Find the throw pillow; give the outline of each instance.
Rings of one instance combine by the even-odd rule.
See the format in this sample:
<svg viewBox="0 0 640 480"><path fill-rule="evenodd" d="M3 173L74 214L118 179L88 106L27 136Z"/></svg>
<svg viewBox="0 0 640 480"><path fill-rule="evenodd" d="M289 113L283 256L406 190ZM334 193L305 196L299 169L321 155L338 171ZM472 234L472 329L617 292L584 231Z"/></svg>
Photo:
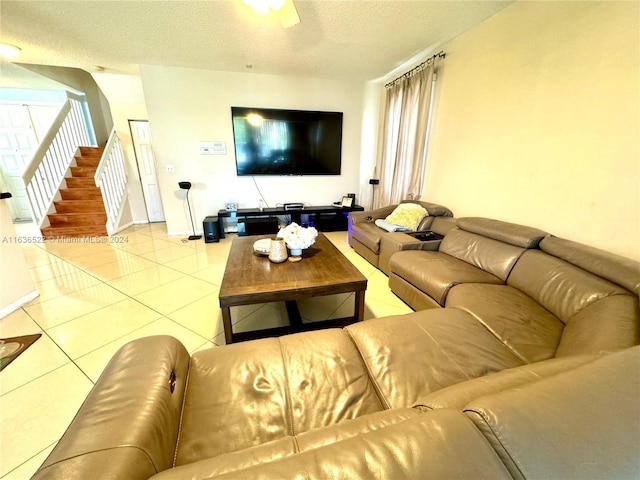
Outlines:
<svg viewBox="0 0 640 480"><path fill-rule="evenodd" d="M400 203L390 215L385 218L387 222L404 227L414 232L424 217L428 215L427 210L418 204L412 203Z"/></svg>

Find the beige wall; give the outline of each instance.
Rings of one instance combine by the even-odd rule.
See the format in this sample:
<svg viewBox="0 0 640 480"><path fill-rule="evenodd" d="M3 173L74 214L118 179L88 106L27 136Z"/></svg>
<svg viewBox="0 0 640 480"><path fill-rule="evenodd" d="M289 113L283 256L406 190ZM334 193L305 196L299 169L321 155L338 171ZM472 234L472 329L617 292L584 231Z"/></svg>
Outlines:
<svg viewBox="0 0 640 480"><path fill-rule="evenodd" d="M187 233L191 229L184 205L184 192L178 188L178 182L184 180L193 182L191 197L196 229L202 230L202 219L208 215L214 215L229 201L237 202L240 208L257 207L260 196L251 177L237 177L236 172L230 106L236 106L337 111L344 112L343 129L342 172L340 176L307 176L303 177L257 176L255 180L270 207L287 202L303 202L313 205L330 204L349 192L359 193L361 187L360 174L363 103L366 86L362 83L306 78L223 72L194 69L142 65L141 74L159 176L159 182L169 233ZM226 155L201 155L199 148L202 141L226 141ZM175 173L167 173L165 165L174 165Z"/></svg>
<svg viewBox="0 0 640 480"><path fill-rule="evenodd" d="M125 154L128 199L131 213L131 220L136 223L144 223L148 221L147 213L129 126L129 120L148 120L147 112L140 76L131 75L104 73L94 73L92 76L109 102L113 123Z"/></svg>
<svg viewBox="0 0 640 480"><path fill-rule="evenodd" d="M38 296L37 292L24 256L23 245L19 243L7 204L8 200L0 200L0 317L1 319ZM3 191L3 185L0 185L0 191Z"/></svg>
<svg viewBox="0 0 640 480"><path fill-rule="evenodd" d="M458 38L446 47L447 56L439 75L435 114L428 159L424 199L449 206L457 216L484 216L535 226L554 234L640 260L640 27L640 2L518 2Z"/></svg>

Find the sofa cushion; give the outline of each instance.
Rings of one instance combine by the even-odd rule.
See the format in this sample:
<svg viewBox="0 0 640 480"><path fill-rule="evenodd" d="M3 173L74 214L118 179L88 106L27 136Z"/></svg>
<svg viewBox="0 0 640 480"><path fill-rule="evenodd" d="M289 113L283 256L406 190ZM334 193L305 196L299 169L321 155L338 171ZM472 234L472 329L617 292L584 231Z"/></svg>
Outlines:
<svg viewBox="0 0 640 480"><path fill-rule="evenodd" d="M578 355L561 358L554 358L501 371L446 387L421 397L414 403L412 407L427 410L445 408L452 408L463 410L467 404L474 400L484 396L497 393L517 387L523 386L574 368L597 359L599 355Z"/></svg>
<svg viewBox="0 0 640 480"><path fill-rule="evenodd" d="M564 326L560 320L525 294L508 285L462 284L452 288L447 297L446 306L459 308L469 313L516 355L528 363L549 359L554 356L560 340Z"/></svg>
<svg viewBox="0 0 640 480"><path fill-rule="evenodd" d="M638 458L640 411L638 404L640 397L640 347L635 347L608 355L579 367L527 385L477 399L466 406L465 411L494 447L514 478L640 478L640 462Z"/></svg>
<svg viewBox="0 0 640 480"><path fill-rule="evenodd" d="M514 246L485 236L465 231L458 228L449 231L441 243L439 251L447 254L494 275L504 282L507 278L516 262L525 249L521 247Z"/></svg>
<svg viewBox="0 0 640 480"><path fill-rule="evenodd" d="M640 309L637 297L629 295L613 295L599 300L591 304L572 317L565 327L555 356L562 356L594 353L637 345L640 343Z"/></svg>
<svg viewBox="0 0 640 480"><path fill-rule="evenodd" d="M507 368L518 366L524 363L469 314L456 309L432 309L404 315L380 318L354 324L345 328L360 352L370 375L386 408L408 407L421 396L446 386Z"/></svg>
<svg viewBox="0 0 640 480"><path fill-rule="evenodd" d="M181 465L294 435L310 429L335 424L342 420L381 410L382 406L359 355L353 344L342 329L329 329L229 345L197 352L192 357L175 464Z"/></svg>
<svg viewBox="0 0 640 480"><path fill-rule="evenodd" d="M348 439L372 431L376 431L401 422L420 414L419 410L411 408L385 410L366 415L355 419L343 421L335 425L315 429L293 436L289 436L259 445L209 458L177 467L154 476L153 480L186 479L202 479L235 471L283 458L302 452L308 451Z"/></svg>
<svg viewBox="0 0 640 480"><path fill-rule="evenodd" d="M473 423L460 412L452 410L442 410L413 416L405 421L316 449L218 476L207 477L221 480L240 479L282 479L289 478L312 479L383 479L466 478L511 479L506 469L481 433L474 427ZM186 478L183 476L157 476L165 480Z"/></svg>
<svg viewBox="0 0 640 480"><path fill-rule="evenodd" d="M435 300L439 305L444 306L448 292L455 285L462 283L478 283L503 284L502 280L494 275L455 257L439 251L428 251L406 250L395 253L390 257L389 266L391 272L425 293ZM452 229L446 236L450 235L456 230Z"/></svg>
<svg viewBox="0 0 640 480"><path fill-rule="evenodd" d="M402 203L393 210L393 212L384 219L388 223L403 227L411 231L415 231L423 219L428 213L424 207L414 203Z"/></svg>

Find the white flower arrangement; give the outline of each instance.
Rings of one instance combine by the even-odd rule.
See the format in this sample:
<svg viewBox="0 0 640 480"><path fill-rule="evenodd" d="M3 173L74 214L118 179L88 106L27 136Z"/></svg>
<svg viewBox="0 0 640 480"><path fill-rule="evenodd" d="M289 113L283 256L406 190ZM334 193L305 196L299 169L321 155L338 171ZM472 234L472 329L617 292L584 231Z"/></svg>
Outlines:
<svg viewBox="0 0 640 480"><path fill-rule="evenodd" d="M305 249L313 245L318 234L317 230L313 227L302 227L294 222L279 230L277 237L284 239L290 250L298 250Z"/></svg>

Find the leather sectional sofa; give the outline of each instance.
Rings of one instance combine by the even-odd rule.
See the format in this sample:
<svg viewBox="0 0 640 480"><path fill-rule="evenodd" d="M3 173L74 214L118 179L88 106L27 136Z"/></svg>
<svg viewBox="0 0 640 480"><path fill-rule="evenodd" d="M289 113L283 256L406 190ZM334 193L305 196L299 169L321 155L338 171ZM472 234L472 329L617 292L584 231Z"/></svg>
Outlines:
<svg viewBox="0 0 640 480"><path fill-rule="evenodd" d="M127 344L115 355L63 437L33 478L40 479L140 479L381 478L640 478L640 303L640 263L546 234L536 229L487 219L463 218L444 237L437 250L402 249L390 256L390 284L396 293L417 309L415 313L369 320L340 329L330 329L234 344L190 354L172 337L148 337Z"/></svg>

